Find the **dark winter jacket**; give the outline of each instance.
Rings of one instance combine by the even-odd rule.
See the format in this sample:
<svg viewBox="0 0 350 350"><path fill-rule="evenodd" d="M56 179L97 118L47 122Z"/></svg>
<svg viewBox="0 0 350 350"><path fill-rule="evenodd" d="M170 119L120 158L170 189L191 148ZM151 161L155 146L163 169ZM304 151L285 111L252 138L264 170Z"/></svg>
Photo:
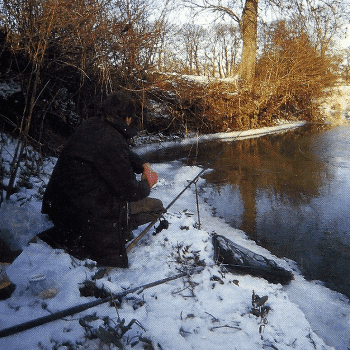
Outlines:
<svg viewBox="0 0 350 350"><path fill-rule="evenodd" d="M44 195L42 211L52 217L57 217L58 212L64 221L65 212L70 218L76 215L80 217L114 219L120 215L120 207L127 201L135 201L148 196L150 192L150 188L146 180L138 181L134 173L142 173L144 161L134 153L130 151L127 139L134 136L134 132L127 124L120 120L113 125L107 121L103 121L97 117L88 120L79 127L67 142L59 157Z"/></svg>
<svg viewBox="0 0 350 350"><path fill-rule="evenodd" d="M113 124L98 118L93 118L88 120L78 128L68 141L60 155L49 182L43 198L42 212L48 214L57 229L52 231L50 235L39 236L51 245L64 248L73 255L81 259L90 258L105 266L111 266L128 267L128 260L125 247L125 243L130 231L127 216L127 201L135 201L147 197L151 191L147 180L137 181L135 173L142 173L144 161L129 149L127 139L135 135L132 129L125 123L120 120Z"/></svg>

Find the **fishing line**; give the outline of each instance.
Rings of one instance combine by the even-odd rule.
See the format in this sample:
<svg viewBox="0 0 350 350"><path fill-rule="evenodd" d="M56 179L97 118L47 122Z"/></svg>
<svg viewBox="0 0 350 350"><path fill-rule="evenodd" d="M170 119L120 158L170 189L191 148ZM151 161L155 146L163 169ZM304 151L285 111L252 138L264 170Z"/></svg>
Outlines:
<svg viewBox="0 0 350 350"><path fill-rule="evenodd" d="M227 145L214 157L208 162L206 164L202 170L190 181L189 182L179 194L167 205L165 209L168 210L182 195L192 184L196 182L199 177L206 171L207 171L211 164L215 162L225 151L233 142L237 140L242 133L244 131L241 131L238 135L233 138L233 140L229 141ZM126 252L129 252L139 241L157 222L163 215L164 214L161 214L148 225L126 248Z"/></svg>

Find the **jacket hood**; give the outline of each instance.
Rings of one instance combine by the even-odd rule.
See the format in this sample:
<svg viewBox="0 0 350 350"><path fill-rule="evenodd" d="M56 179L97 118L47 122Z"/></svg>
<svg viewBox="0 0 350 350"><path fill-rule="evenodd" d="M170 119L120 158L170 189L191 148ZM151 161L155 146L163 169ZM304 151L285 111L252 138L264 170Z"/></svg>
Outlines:
<svg viewBox="0 0 350 350"><path fill-rule="evenodd" d="M112 122L108 121L106 122L108 123L120 133L121 133L124 138L128 140L129 139L130 139L138 134L138 132L127 124L122 120L118 118L114 118L116 119Z"/></svg>

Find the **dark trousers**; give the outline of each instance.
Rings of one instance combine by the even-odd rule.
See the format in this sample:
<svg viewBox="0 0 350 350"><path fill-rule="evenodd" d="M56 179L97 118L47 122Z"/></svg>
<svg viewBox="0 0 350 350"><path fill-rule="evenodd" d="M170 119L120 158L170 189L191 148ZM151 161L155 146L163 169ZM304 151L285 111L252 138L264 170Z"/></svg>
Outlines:
<svg viewBox="0 0 350 350"><path fill-rule="evenodd" d="M135 202L129 202L129 216L130 220L129 225L130 229L133 230L142 225L155 220L159 218L162 214L166 212L166 210L163 205L162 201L158 199L146 197L146 198L140 200Z"/></svg>
<svg viewBox="0 0 350 350"><path fill-rule="evenodd" d="M102 266L128 267L128 260L125 245L128 240L132 239L130 232L139 226L157 219L165 210L161 201L153 198L146 198L139 201L126 203L120 207L119 217L109 217L101 218L86 214L80 214L56 210L49 216L56 227L37 235L54 248L62 248L72 255L80 259L90 258Z"/></svg>

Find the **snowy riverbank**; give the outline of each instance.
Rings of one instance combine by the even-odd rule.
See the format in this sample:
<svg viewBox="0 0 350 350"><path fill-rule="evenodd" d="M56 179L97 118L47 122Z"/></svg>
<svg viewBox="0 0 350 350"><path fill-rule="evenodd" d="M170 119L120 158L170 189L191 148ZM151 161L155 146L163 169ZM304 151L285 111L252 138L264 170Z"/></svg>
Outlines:
<svg viewBox="0 0 350 350"><path fill-rule="evenodd" d="M190 277L184 277L131 295L123 300L118 311L107 303L51 323L0 339L0 347L5 349L118 349L117 345L107 345L113 337L108 338L101 330L97 339L88 339L88 325L97 331L107 318L116 330L119 316L127 324L133 319L137 320L121 339L125 349L142 349L149 340L154 349L174 350L183 349L248 349L332 349L347 350L350 346L350 325L349 300L342 295L326 288L318 281L307 282L300 274L294 262L274 257L266 250L258 246L241 231L232 228L221 219L212 216L212 209L199 197L201 228L198 228L196 198L193 185L169 209L165 217L170 227L153 236L154 228L129 252L130 264L129 269L113 269L104 278L96 280L96 285L114 293L177 274L180 270L197 262L205 266L203 271ZM41 174L31 177L32 188L23 188L2 204L0 211L0 229L2 235L23 248L23 252L6 271L17 287L11 298L0 302L0 330L30 320L95 299L81 296L79 289L83 282L92 279L97 270L90 262L75 260L61 250L55 250L42 243L26 245L27 241L37 233L52 225L40 212L40 193L52 170L56 159L48 159L43 165ZM293 272L294 280L287 286L272 284L261 278L224 272L213 260L213 248L210 240L213 233L222 234L240 245L274 260L281 266ZM201 170L197 167L188 167L177 161L152 165L159 174L159 182L152 191L151 196L162 199L166 207ZM271 308L265 319L252 314L252 292L269 298L265 304ZM163 144L141 147L141 153L167 145ZM11 157L2 154L6 167ZM12 146L10 141L5 150L11 152ZM34 283L32 278L38 276L40 281ZM258 131L249 131L247 137ZM233 138L244 136L232 134ZM204 180L200 179L198 185L202 185Z"/></svg>

